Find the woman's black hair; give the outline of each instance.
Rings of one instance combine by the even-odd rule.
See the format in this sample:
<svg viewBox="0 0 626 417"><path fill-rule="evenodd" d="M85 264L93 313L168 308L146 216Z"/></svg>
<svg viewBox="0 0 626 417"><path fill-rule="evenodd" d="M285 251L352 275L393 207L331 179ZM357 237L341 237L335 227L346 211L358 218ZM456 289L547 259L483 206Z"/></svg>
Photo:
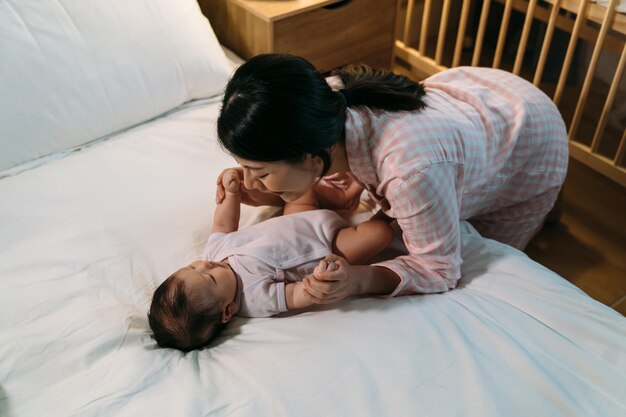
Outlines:
<svg viewBox="0 0 626 417"><path fill-rule="evenodd" d="M339 76L344 84L343 92L346 97L348 106L366 106L370 108L393 112L404 111L422 110L425 106L423 99L425 91L422 85L411 80L404 76L396 74L389 70L376 69L364 64L350 64L332 71L331 75Z"/></svg>
<svg viewBox="0 0 626 417"><path fill-rule="evenodd" d="M232 155L253 161L268 162L284 161L292 163L301 162L308 154L320 157L324 164L322 175L328 172L331 163L330 148L343 139L347 107L366 106L370 108L393 112L417 110L424 108L423 97L425 93L422 85L390 71L374 69L365 65L350 65L337 69L330 74L340 76L345 88L339 92L333 91L327 83L323 75L306 59L288 54L262 54L252 58L237 69L226 88L217 124L218 136L222 147Z"/></svg>

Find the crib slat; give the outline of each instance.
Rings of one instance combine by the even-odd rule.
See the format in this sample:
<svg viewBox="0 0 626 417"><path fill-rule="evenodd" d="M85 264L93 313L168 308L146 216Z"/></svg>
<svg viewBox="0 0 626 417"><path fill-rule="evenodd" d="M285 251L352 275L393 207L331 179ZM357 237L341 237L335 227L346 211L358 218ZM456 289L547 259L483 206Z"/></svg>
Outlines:
<svg viewBox="0 0 626 417"><path fill-rule="evenodd" d="M408 0L407 10L405 18L403 37L403 41L405 45L410 46L410 38L411 30L413 19L414 0Z"/></svg>
<svg viewBox="0 0 626 417"><path fill-rule="evenodd" d="M481 52L488 18L491 0L484 0L482 9L481 14L477 36L476 40L474 52L471 65L474 66L479 66L480 56Z"/></svg>
<svg viewBox="0 0 626 417"><path fill-rule="evenodd" d="M571 141L574 140L575 136L583 111L600 55L602 51L604 40L609 29L612 23L613 16L615 15L615 9L618 0L611 0L607 8L590 61L585 79L583 84L582 89L568 134Z"/></svg>
<svg viewBox="0 0 626 417"><path fill-rule="evenodd" d="M534 13L537 2L537 0L530 0L527 10L526 14L526 18L524 24L522 33L513 70L513 74L519 75L521 69L529 35L532 24L534 17Z"/></svg>
<svg viewBox="0 0 626 417"><path fill-rule="evenodd" d="M551 11L544 39L533 82L534 86L539 86L542 77L550 47L558 15L559 15L560 4L561 0L554 0Z"/></svg>
<svg viewBox="0 0 626 417"><path fill-rule="evenodd" d="M580 30L586 18L586 10L590 0L581 0L576 20L570 36L570 40L557 85L553 101L558 105L560 101L565 85L569 71L576 47Z"/></svg>
<svg viewBox="0 0 626 417"><path fill-rule="evenodd" d="M617 66L615 74L611 84L607 98L590 147L592 152L597 152L600 142L601 137L604 132L605 125L619 87L626 65L626 43L623 48L621 56Z"/></svg>
<svg viewBox="0 0 626 417"><path fill-rule="evenodd" d="M496 49L494 60L492 67L495 68L499 68L500 66L502 56L506 39L506 35L507 31L514 0L506 0L502 21Z"/></svg>
<svg viewBox="0 0 626 417"><path fill-rule="evenodd" d="M623 164L625 153L626 155L626 129L625 129L622 136L618 149L618 150L614 159L614 164L617 165L621 166Z"/></svg>
<svg viewBox="0 0 626 417"><path fill-rule="evenodd" d="M428 30L431 11L431 0L425 0L424 5L424 10L422 18L422 25L420 34L419 45L419 51L421 55L425 56L426 46L428 34Z"/></svg>
<svg viewBox="0 0 626 417"><path fill-rule="evenodd" d="M394 52L397 58L405 62L410 65L409 74L414 69L422 78L430 76L447 69L445 66L437 65L434 60L426 56L421 55L416 49L405 46L401 40L396 40L395 45Z"/></svg>
<svg viewBox="0 0 626 417"><path fill-rule="evenodd" d="M435 59L436 64L439 65L441 64L445 42L448 20L450 12L450 0L444 0L438 38Z"/></svg>
<svg viewBox="0 0 626 417"><path fill-rule="evenodd" d="M456 42L455 49L452 66L453 67L459 66L460 63L464 40L467 24L471 2L471 0L463 0L461 15L459 25L459 29Z"/></svg>

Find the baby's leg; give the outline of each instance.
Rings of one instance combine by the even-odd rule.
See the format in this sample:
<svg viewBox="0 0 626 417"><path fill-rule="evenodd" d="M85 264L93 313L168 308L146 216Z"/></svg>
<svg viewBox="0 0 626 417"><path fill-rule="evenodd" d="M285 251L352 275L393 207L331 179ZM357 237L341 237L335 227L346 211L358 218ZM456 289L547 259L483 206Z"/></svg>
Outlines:
<svg viewBox="0 0 626 417"><path fill-rule="evenodd" d="M333 252L345 258L352 265L366 264L376 255L383 251L391 242L393 238L393 231L390 224L380 219L371 219L356 226L342 229L337 232L333 244Z"/></svg>

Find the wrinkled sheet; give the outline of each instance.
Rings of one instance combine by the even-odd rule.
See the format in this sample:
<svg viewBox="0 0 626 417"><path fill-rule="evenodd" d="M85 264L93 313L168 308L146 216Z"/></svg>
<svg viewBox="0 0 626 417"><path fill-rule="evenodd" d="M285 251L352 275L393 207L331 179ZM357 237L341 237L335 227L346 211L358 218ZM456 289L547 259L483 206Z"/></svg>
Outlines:
<svg viewBox="0 0 626 417"><path fill-rule="evenodd" d="M626 416L626 319L518 251L482 237L463 223L463 277L458 288L445 294L384 299L375 297L352 299L301 314L267 319L236 319L208 349L188 353L158 348L150 336L146 315L154 288L178 267L198 257L209 233L214 206L215 177L234 162L220 150L214 138L218 103L198 103L38 167L0 180L0 415L4 417L43 416L434 416ZM271 209L243 209L242 228L272 214Z"/></svg>

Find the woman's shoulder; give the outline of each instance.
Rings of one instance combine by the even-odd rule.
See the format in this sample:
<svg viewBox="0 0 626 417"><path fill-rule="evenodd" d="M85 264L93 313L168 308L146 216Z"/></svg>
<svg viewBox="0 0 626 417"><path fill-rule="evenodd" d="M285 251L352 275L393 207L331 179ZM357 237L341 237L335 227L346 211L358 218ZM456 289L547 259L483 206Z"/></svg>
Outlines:
<svg viewBox="0 0 626 417"><path fill-rule="evenodd" d="M427 105L424 109L412 111L393 112L365 109L361 109L359 113L366 120L364 124L369 128L369 142L372 149L379 148L390 150L401 149L414 149L422 143L433 140L444 141L456 135L457 118L455 118L454 109L447 108L448 104L434 95L426 100Z"/></svg>
<svg viewBox="0 0 626 417"><path fill-rule="evenodd" d="M359 112L367 119L362 123L368 127L366 137L368 152L373 168L377 170L379 179L396 177L402 178L418 169L423 169L431 165L447 161L462 164L464 159L461 133L458 127L458 123L450 112L436 104L420 111L389 113L374 111L363 111ZM353 145L350 149L363 150L361 146ZM353 156L364 158L359 152Z"/></svg>

